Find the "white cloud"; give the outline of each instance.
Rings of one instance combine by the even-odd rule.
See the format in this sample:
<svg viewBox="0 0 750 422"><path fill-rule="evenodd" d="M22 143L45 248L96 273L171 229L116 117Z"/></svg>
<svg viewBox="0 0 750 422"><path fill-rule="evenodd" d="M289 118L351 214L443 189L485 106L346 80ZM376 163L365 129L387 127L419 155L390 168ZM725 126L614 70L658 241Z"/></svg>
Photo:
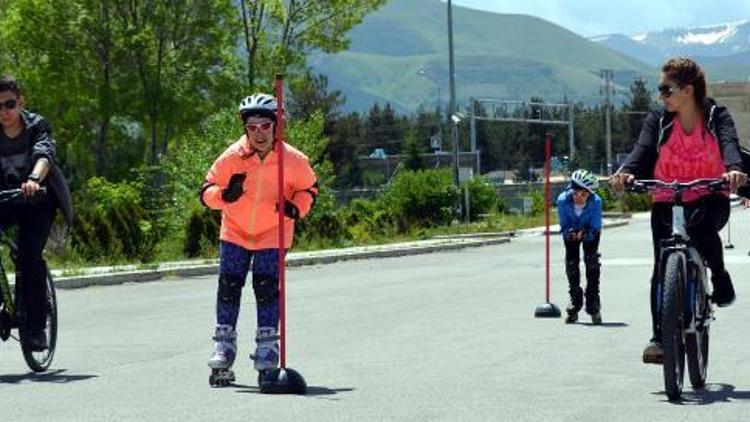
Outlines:
<svg viewBox="0 0 750 422"><path fill-rule="evenodd" d="M519 13L537 16L558 24L582 35L591 36L617 32L633 35L647 31L667 28L703 26L736 21L750 18L750 0L612 0L607 1L595 0L453 0L454 6L463 6L503 13ZM391 0L395 1L410 1L408 0Z"/></svg>

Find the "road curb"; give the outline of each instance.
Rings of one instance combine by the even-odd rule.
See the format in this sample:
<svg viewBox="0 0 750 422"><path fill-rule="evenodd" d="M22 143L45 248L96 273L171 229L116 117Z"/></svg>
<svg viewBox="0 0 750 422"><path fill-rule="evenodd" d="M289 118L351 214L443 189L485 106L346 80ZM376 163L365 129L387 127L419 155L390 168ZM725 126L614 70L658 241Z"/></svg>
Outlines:
<svg viewBox="0 0 750 422"><path fill-rule="evenodd" d="M375 246L352 250L332 250L304 253L290 253L287 262L287 267L292 267L327 264L344 261L377 258L397 257L455 250L473 247L487 246L508 243L511 239L506 236L492 238L470 239L462 238L431 245L417 246L402 246L405 244L385 245ZM139 270L71 276L55 277L55 286L60 289L73 289L94 286L100 286L155 281L169 277L191 277L218 274L219 268L218 262L143 270Z"/></svg>
<svg viewBox="0 0 750 422"><path fill-rule="evenodd" d="M613 221L605 221L602 225L602 229L606 229L619 227L627 225L630 223L630 218L623 218ZM544 226L540 226L542 227L538 227L527 229L519 230L518 234L527 235L543 235L546 231ZM556 224L550 227L550 234L560 234L560 228L558 224Z"/></svg>

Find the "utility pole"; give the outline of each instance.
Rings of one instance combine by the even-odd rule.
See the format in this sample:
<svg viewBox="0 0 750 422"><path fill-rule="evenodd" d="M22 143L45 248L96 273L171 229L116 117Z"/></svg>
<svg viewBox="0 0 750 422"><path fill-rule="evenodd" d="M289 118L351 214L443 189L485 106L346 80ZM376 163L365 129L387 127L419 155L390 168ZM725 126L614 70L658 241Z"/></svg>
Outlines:
<svg viewBox="0 0 750 422"><path fill-rule="evenodd" d="M574 136L575 131L574 126L574 108L573 103L571 100L568 104L568 118L569 122L568 126L569 148L569 159L572 159L575 154L575 144L574 140L575 134Z"/></svg>
<svg viewBox="0 0 750 422"><path fill-rule="evenodd" d="M609 69L601 69L601 76L604 80L604 89L605 101L604 105L605 109L606 153L607 175L612 175L612 157L611 134L611 98L612 90L613 70Z"/></svg>
<svg viewBox="0 0 750 422"><path fill-rule="evenodd" d="M459 184L459 178L458 171L459 165L458 142L458 122L455 117L456 109L455 78L454 58L453 37L452 6L452 0L447 0L448 35L449 51L449 78L450 94L449 113L453 125L452 136L453 160L453 169L454 183L457 187Z"/></svg>

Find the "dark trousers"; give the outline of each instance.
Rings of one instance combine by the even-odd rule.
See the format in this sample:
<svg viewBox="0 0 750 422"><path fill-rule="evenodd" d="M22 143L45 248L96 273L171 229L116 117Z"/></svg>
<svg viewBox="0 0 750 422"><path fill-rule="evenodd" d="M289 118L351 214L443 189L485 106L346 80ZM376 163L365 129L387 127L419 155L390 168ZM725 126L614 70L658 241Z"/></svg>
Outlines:
<svg viewBox="0 0 750 422"><path fill-rule="evenodd" d="M42 257L42 253L47 241L55 215L56 205L49 199L39 201L9 204L0 208L0 226L5 230L13 226L17 226L18 259L16 263L17 274L20 274L19 293L23 306L26 311L27 327L31 329L41 329L45 327L46 275L46 264Z"/></svg>
<svg viewBox="0 0 750 422"><path fill-rule="evenodd" d="M600 311L599 287L600 281L600 266L598 248L601 235L597 234L592 240L576 241L565 240L566 257L565 255L566 271L569 284L569 290L572 309L570 311L578 312L583 306L584 293L580 286L580 253L581 245L584 252L584 261L586 272L586 280L587 282L585 291L586 307L586 312L590 314L594 314Z"/></svg>
<svg viewBox="0 0 750 422"><path fill-rule="evenodd" d="M684 206L687 225L687 232L699 252L708 264L713 278L717 275L723 275L726 271L724 266L722 242L718 232L726 225L730 212L729 198L716 194L702 198ZM659 272L660 246L661 240L671 238L672 230L672 204L664 203L654 203L651 214L651 223L654 258L654 264L652 273L650 297L651 307L653 338L661 340L661 333L659 317L658 289L660 278Z"/></svg>

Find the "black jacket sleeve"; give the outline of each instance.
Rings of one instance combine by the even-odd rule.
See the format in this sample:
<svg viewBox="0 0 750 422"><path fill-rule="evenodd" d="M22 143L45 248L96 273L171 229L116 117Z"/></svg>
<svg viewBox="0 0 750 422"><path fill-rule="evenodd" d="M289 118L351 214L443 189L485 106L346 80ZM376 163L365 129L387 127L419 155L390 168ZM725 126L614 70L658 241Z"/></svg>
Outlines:
<svg viewBox="0 0 750 422"><path fill-rule="evenodd" d="M32 148L31 155L32 166L41 158L47 158L50 163L56 163L56 144L52 137L52 130L50 124L43 117L36 115L33 119L30 126L32 138L31 139Z"/></svg>
<svg viewBox="0 0 750 422"><path fill-rule="evenodd" d="M740 153L739 140L733 120L729 112L726 108L722 108L717 112L715 126L716 135L725 165L728 171L735 170L742 171L742 161Z"/></svg>
<svg viewBox="0 0 750 422"><path fill-rule="evenodd" d="M657 145L659 134L659 122L662 115L655 111L650 111L644 120L640 134L632 150L627 157L624 163L618 171L632 174L638 178L642 178L649 179L653 177L653 172L657 157Z"/></svg>

